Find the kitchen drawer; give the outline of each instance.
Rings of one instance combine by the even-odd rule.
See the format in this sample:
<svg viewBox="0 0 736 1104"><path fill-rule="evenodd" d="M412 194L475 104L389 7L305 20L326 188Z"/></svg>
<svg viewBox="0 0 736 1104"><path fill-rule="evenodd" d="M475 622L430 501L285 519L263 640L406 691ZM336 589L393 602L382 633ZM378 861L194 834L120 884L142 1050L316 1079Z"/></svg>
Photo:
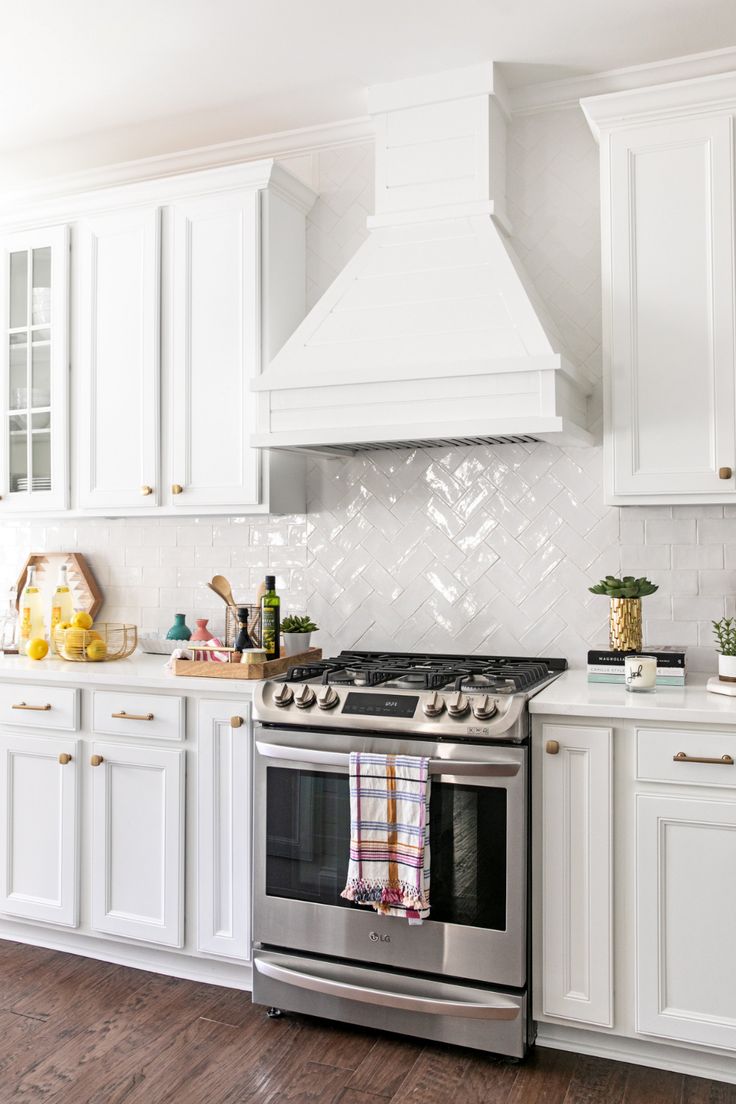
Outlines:
<svg viewBox="0 0 736 1104"><path fill-rule="evenodd" d="M79 695L77 689L45 686L34 683L29 684L19 683L0 683L0 723L20 727L31 727L49 730L76 731L79 724Z"/></svg>
<svg viewBox="0 0 736 1104"><path fill-rule="evenodd" d="M704 731L638 728L636 734L637 756L637 779L649 781L725 787L736 787L736 732L726 731ZM708 759L716 762L694 762L695 759ZM681 760L675 758L682 753L688 758Z"/></svg>
<svg viewBox="0 0 736 1104"><path fill-rule="evenodd" d="M92 691L92 728L97 733L121 736L147 737L158 740L181 741L185 735L185 698L178 697L139 693L108 691Z"/></svg>

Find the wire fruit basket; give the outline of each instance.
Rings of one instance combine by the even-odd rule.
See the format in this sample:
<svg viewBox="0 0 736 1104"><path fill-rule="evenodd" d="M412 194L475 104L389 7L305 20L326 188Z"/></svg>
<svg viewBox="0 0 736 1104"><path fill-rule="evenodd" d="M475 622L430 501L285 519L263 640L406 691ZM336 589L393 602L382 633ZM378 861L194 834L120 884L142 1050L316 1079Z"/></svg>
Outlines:
<svg viewBox="0 0 736 1104"><path fill-rule="evenodd" d="M131 624L113 623L100 623L87 630L75 627L55 629L53 637L54 650L60 658L73 662L97 662L110 661L129 657L136 649L138 640L137 627Z"/></svg>

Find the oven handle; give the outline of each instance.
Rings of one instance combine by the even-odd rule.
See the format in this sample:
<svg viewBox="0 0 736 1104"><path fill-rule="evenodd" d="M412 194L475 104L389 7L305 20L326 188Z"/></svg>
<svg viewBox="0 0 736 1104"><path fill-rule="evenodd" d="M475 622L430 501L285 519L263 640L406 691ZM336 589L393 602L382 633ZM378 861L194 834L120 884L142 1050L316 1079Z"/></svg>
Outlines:
<svg viewBox="0 0 736 1104"><path fill-rule="evenodd" d="M520 1005L497 994L488 993L488 1002L479 1003L414 996L381 989L359 986L295 970L262 958L256 958L255 965L257 971L277 981L314 992L368 1004L434 1015L448 1015L456 1017L499 1020L514 1020L520 1015Z"/></svg>
<svg viewBox="0 0 736 1104"><path fill-rule="evenodd" d="M258 753L267 758L320 765L340 767L347 770L349 766L349 754L309 748L299 748L256 741ZM489 760L481 762L435 759L429 759L429 775L482 776L505 777L518 775L521 764Z"/></svg>

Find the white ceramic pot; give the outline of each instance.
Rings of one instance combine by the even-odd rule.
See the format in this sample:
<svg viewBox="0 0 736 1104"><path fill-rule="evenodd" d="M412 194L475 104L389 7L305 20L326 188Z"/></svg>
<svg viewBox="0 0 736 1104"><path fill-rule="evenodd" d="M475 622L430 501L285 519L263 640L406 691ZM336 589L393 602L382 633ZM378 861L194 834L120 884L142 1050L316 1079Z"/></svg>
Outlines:
<svg viewBox="0 0 736 1104"><path fill-rule="evenodd" d="M721 681L736 682L736 656L724 655L718 652L718 666L719 678Z"/></svg>
<svg viewBox="0 0 736 1104"><path fill-rule="evenodd" d="M290 633L284 632L282 636L284 647L284 654L287 656L295 655L304 652L310 647L311 633Z"/></svg>

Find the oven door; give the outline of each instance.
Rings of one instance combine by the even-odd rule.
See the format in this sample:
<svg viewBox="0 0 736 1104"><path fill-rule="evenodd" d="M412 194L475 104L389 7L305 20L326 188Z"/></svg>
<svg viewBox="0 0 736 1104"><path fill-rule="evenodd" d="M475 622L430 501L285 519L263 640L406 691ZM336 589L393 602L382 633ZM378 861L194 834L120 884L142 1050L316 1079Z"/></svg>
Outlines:
<svg viewBox="0 0 736 1104"><path fill-rule="evenodd" d="M257 725L255 755L254 935L256 943L431 974L522 988L526 983L527 782L527 748L519 747L438 744L412 739L396 739L345 732L318 733ZM417 926L341 899L347 875L350 834L348 757L351 750L429 756L431 777L430 822L431 866L430 919Z"/></svg>

